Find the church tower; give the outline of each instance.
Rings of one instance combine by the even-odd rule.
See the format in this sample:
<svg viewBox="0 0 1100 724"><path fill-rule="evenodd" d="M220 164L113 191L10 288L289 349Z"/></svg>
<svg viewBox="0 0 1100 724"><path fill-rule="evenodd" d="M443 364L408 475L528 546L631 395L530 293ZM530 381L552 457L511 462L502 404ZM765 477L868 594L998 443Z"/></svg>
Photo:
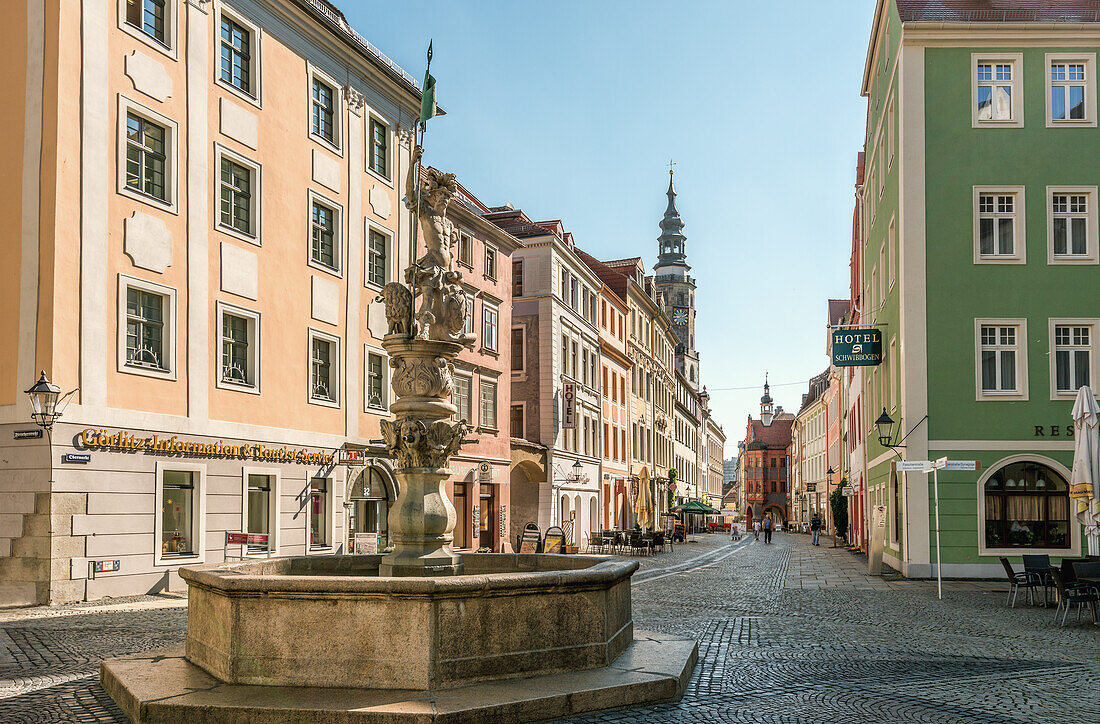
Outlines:
<svg viewBox="0 0 1100 724"><path fill-rule="evenodd" d="M683 233L684 224L675 205L676 195L673 183L673 170L669 169L670 179L667 192L668 202L660 227L658 263L654 266L654 279L660 305L670 320L678 342L675 353L676 368L681 370L692 387L698 391L700 384L699 356L695 344L695 279L688 274L691 268L687 263L685 247L686 237Z"/></svg>

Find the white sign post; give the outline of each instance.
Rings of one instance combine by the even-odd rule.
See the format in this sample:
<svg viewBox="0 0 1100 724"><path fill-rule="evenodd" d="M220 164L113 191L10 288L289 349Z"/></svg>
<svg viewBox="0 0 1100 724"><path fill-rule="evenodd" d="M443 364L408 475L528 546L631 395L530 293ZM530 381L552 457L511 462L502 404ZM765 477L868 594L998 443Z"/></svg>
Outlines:
<svg viewBox="0 0 1100 724"><path fill-rule="evenodd" d="M936 550L936 571L938 598L942 601L942 577L939 510L938 485L938 471L942 469L952 471L979 470L981 466L979 461L949 460L945 456L933 461L901 461L894 463L894 470L905 472L925 472L932 471L933 475Z"/></svg>

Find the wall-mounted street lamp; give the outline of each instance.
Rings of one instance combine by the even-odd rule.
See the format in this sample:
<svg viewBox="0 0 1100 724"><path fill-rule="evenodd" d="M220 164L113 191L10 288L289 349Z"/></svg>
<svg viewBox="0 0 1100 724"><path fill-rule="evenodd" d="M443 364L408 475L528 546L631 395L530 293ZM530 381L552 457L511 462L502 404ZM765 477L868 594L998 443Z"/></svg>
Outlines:
<svg viewBox="0 0 1100 724"><path fill-rule="evenodd" d="M57 419L61 417L66 406L59 407L60 403L66 402L80 388L76 388L62 396L60 387L51 383L42 369L38 381L26 391L32 408L31 417L37 425L46 431L50 462L50 481L52 484L52 428Z"/></svg>
<svg viewBox="0 0 1100 724"><path fill-rule="evenodd" d="M37 382L25 392L29 397L32 409L31 417L37 425L48 431L52 428L53 424L62 415L57 409L61 391L60 387L51 383L47 378L43 369Z"/></svg>
<svg viewBox="0 0 1100 724"><path fill-rule="evenodd" d="M885 407L883 407L882 412L875 423L879 443L884 447L891 449L905 447L894 442L894 420L888 415Z"/></svg>

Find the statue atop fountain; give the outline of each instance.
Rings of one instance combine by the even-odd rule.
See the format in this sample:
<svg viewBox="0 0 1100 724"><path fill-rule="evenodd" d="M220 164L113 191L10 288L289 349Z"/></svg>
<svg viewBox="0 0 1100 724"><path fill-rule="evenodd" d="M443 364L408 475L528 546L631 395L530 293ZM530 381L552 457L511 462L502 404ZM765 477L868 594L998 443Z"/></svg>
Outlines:
<svg viewBox="0 0 1100 724"><path fill-rule="evenodd" d="M457 515L444 490L443 481L450 476L449 459L458 451L469 428L468 421L451 419L458 411L449 399L454 389L454 358L463 347L473 346L474 335L463 332L467 312L460 271L454 269L452 247L458 242L458 232L445 214L458 188L454 175L420 165L423 149L418 145L413 151L406 187L406 207L416 215L427 250L405 270L405 284L391 282L382 290L389 330L382 343L391 358L393 390L398 400L390 407L396 419L380 421L387 450L396 462L400 489L398 499L390 511L389 522L395 548L381 560L380 574L396 576L435 576L462 573L461 558L450 549Z"/></svg>

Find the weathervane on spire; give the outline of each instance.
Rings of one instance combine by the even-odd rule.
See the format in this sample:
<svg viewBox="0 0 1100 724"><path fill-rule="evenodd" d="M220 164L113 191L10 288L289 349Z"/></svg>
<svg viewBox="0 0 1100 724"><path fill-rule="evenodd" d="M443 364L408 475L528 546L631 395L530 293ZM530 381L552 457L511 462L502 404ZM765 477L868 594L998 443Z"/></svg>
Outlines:
<svg viewBox="0 0 1100 724"><path fill-rule="evenodd" d="M672 176L674 172L674 166L677 165L671 157L669 162L670 163L668 163L670 176Z"/></svg>

